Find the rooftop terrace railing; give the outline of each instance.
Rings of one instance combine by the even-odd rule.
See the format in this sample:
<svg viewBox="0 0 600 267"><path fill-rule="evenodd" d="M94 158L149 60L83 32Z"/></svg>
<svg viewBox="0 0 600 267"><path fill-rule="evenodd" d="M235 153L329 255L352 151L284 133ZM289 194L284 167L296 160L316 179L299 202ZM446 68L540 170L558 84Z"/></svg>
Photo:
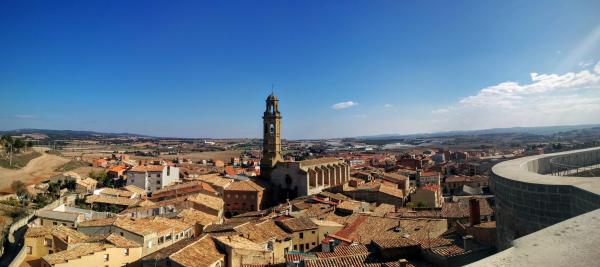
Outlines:
<svg viewBox="0 0 600 267"><path fill-rule="evenodd" d="M597 176L600 172L597 171L600 169L600 149L586 151L573 153L551 157L549 160L549 168L546 173L555 176Z"/></svg>

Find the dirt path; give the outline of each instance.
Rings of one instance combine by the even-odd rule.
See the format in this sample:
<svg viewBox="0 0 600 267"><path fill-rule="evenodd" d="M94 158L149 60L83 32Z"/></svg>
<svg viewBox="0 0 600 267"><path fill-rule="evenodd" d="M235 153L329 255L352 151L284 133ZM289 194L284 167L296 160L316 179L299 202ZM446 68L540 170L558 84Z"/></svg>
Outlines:
<svg viewBox="0 0 600 267"><path fill-rule="evenodd" d="M16 170L10 169L0 168L0 192L11 192L10 186L13 181L19 180L23 181L27 185L35 183L56 174L55 169L69 161L68 159L58 156L45 153L47 149L41 148L33 148L42 153L42 156L32 159L24 168Z"/></svg>

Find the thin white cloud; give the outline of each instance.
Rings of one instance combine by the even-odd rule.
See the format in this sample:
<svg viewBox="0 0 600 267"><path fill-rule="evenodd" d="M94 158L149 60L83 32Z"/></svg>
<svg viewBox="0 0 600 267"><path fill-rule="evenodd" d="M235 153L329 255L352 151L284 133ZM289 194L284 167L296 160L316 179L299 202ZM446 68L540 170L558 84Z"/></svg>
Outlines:
<svg viewBox="0 0 600 267"><path fill-rule="evenodd" d="M34 119L38 117L34 115L22 114L17 114L13 116L18 119Z"/></svg>
<svg viewBox="0 0 600 267"><path fill-rule="evenodd" d="M448 108L440 108L438 109L432 110L432 114L441 114L450 112L450 109Z"/></svg>
<svg viewBox="0 0 600 267"><path fill-rule="evenodd" d="M354 106L358 105L358 103L351 101L347 101L345 102L337 103L331 106L332 109L337 110L350 108Z"/></svg>
<svg viewBox="0 0 600 267"><path fill-rule="evenodd" d="M548 74L530 73L531 82L525 83L509 81L490 86L482 89L476 94L462 98L455 104L437 109L431 112L437 115L443 114L448 122L447 127L460 127L469 128L477 124L478 128L495 127L507 127L521 125L545 125L595 123L600 122L600 61L591 70L587 69L576 72L571 72L560 74Z"/></svg>
<svg viewBox="0 0 600 267"><path fill-rule="evenodd" d="M585 69L592 65L594 63L591 61L583 61L579 62L578 66L581 68Z"/></svg>
<svg viewBox="0 0 600 267"><path fill-rule="evenodd" d="M386 108L390 108L394 106L391 104L384 104L385 109Z"/></svg>

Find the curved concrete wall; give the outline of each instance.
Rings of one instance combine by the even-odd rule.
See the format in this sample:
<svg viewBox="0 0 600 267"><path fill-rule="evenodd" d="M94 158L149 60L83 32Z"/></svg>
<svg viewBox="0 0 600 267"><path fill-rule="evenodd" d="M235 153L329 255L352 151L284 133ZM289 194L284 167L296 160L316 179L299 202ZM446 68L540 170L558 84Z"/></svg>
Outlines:
<svg viewBox="0 0 600 267"><path fill-rule="evenodd" d="M585 153L600 150L600 148L588 149L528 157L503 162L496 165L492 168L492 184L496 197L496 211L498 242L498 249L504 249L510 247L513 240L575 216L600 208L600 177L576 177L544 175L548 163L550 158L571 153Z"/></svg>

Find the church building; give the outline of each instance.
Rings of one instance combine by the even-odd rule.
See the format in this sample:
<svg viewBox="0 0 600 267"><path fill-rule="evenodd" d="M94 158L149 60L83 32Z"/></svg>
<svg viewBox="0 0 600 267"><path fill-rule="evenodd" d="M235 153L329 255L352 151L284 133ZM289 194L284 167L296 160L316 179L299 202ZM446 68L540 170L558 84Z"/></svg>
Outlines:
<svg viewBox="0 0 600 267"><path fill-rule="evenodd" d="M281 115L279 109L279 100L273 93L266 99L266 109L263 116L263 157L261 161L261 176L269 180L274 185L274 189L280 201L318 193L327 188L342 185L348 181L350 170L349 166L344 160L333 158L322 158L300 161L284 161L281 154Z"/></svg>

